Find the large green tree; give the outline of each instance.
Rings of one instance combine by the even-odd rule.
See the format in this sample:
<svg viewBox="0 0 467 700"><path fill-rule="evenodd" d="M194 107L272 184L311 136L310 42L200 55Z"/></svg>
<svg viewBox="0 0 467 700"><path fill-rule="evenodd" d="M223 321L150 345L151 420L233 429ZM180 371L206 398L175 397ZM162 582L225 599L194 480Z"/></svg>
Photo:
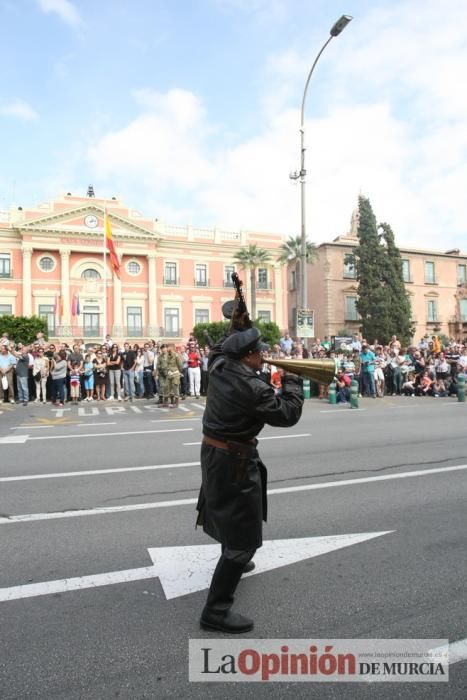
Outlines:
<svg viewBox="0 0 467 700"><path fill-rule="evenodd" d="M385 245L386 252L385 261L385 265L383 268L383 281L389 293L390 316L394 334L396 334L403 345L407 345L413 335L414 331L411 320L411 305L409 295L405 288L403 277L402 261L399 249L395 244L395 240L393 232L389 224L385 223L381 223L379 227L381 238Z"/></svg>
<svg viewBox="0 0 467 700"><path fill-rule="evenodd" d="M411 325L411 308L408 294L404 285L400 252L396 246L393 231L386 222L378 226L369 199L360 195L359 200L357 233L359 244L353 251L352 255L347 257L347 261L355 264L358 289L357 309L362 319L362 334L371 342L376 339L383 343L388 343L392 335L396 334L403 344L407 344L413 332Z"/></svg>
<svg viewBox="0 0 467 700"><path fill-rule="evenodd" d="M256 270L260 267L265 267L269 265L271 261L270 253L265 248L260 248L255 244L250 244L249 246L242 248L233 255L233 260L243 269L249 269L250 273L251 304L250 315L252 320L256 320Z"/></svg>
<svg viewBox="0 0 467 700"><path fill-rule="evenodd" d="M385 248L382 244L378 232L376 220L369 199L359 195L359 221L357 233L359 244L353 251L353 258L356 269L356 276L359 284L358 291L357 309L361 317L363 336L371 342L376 338L381 342L388 342L391 336L395 332L392 320L390 315L391 311L390 296L386 283L386 253Z"/></svg>

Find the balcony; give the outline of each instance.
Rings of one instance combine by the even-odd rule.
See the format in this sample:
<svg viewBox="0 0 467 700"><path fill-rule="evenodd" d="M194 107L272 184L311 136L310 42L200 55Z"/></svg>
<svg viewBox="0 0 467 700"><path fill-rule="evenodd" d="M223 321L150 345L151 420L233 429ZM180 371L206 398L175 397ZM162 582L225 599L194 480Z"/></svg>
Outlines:
<svg viewBox="0 0 467 700"><path fill-rule="evenodd" d="M13 278L13 271L11 270L7 271L0 271L0 278L5 279L9 279Z"/></svg>
<svg viewBox="0 0 467 700"><path fill-rule="evenodd" d="M194 285L197 287L203 287L205 288L210 286L210 281L206 279L202 280L203 279L195 279L194 281Z"/></svg>
<svg viewBox="0 0 467 700"><path fill-rule="evenodd" d="M272 290L272 283L267 281L263 281L259 282L259 280L257 284L257 289L263 291L263 290L267 291Z"/></svg>
<svg viewBox="0 0 467 700"><path fill-rule="evenodd" d="M164 286L179 286L180 284L180 278L164 277L163 282Z"/></svg>
<svg viewBox="0 0 467 700"><path fill-rule="evenodd" d="M180 328L177 329L161 327L159 329L159 336L162 338L179 338L183 337L183 330Z"/></svg>
<svg viewBox="0 0 467 700"><path fill-rule="evenodd" d="M223 279L223 287L226 288L233 288L234 286L234 284L232 280Z"/></svg>

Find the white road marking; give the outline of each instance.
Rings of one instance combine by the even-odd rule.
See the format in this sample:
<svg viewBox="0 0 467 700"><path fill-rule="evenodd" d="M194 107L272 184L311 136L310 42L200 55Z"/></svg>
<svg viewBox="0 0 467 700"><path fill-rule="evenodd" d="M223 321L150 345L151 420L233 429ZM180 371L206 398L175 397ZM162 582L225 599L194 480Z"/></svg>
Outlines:
<svg viewBox="0 0 467 700"><path fill-rule="evenodd" d="M329 413L340 413L347 412L354 413L358 411L364 411L368 410L364 408L350 409L350 407L341 407L343 408L336 409L320 410L320 413L324 414Z"/></svg>
<svg viewBox="0 0 467 700"><path fill-rule="evenodd" d="M195 403L190 403L189 405L198 409L204 411L205 406L203 405L205 404Z"/></svg>
<svg viewBox="0 0 467 700"><path fill-rule="evenodd" d="M295 438L308 437L312 434L307 433L305 434L296 434L290 435L292 434L273 436L266 436L258 438L258 441L270 440L281 439L288 439ZM185 446L201 445L203 442L189 442L185 443L181 444Z"/></svg>
<svg viewBox="0 0 467 700"><path fill-rule="evenodd" d="M53 429L56 427L53 425L25 425L23 426L11 427L10 430L39 429Z"/></svg>
<svg viewBox="0 0 467 700"><path fill-rule="evenodd" d="M180 411L187 412L191 412L189 411L191 410L186 407L182 405L179 405L178 408Z"/></svg>
<svg viewBox="0 0 467 700"><path fill-rule="evenodd" d="M196 418L184 418L162 419L153 419L149 422L156 423L168 423L181 422L185 422L194 421L199 422L199 417L194 417Z"/></svg>
<svg viewBox="0 0 467 700"><path fill-rule="evenodd" d="M194 429L188 428L153 430L127 431L123 432L114 432L79 434L80 433L64 435L51 435L35 437L31 437L28 435L19 435L9 436L0 439L0 444L7 443L12 443L21 444L27 441L42 440L67 439L89 437L113 437L130 435L149 434L163 433L184 432L192 431Z"/></svg>
<svg viewBox="0 0 467 700"><path fill-rule="evenodd" d="M12 476L6 477L0 477L0 482L5 482L24 481L53 478L81 477L84 476L103 475L117 473L142 471L159 470L183 468L195 466L200 466L200 461L196 462L186 462L171 464L153 465L134 467L111 468L109 469L104 468L100 469L56 473L52 473Z"/></svg>
<svg viewBox="0 0 467 700"><path fill-rule="evenodd" d="M220 545L185 546L152 548L148 550L153 562L152 566L100 574L27 584L0 589L0 602L8 601L85 589L151 578L159 578L167 600L209 588L212 575L220 555ZM338 535L319 537L265 541L262 548L255 553L256 569L245 576L256 575L321 555L391 533L392 531Z"/></svg>
<svg viewBox="0 0 467 700"><path fill-rule="evenodd" d="M12 430L33 429L54 429L58 427L66 427L64 428L72 427L76 428L77 427L89 426L90 427L99 427L105 425L115 425L118 423L114 421L114 422L83 423L79 423L72 425L68 424L46 425L28 425L9 428Z"/></svg>
<svg viewBox="0 0 467 700"><path fill-rule="evenodd" d="M451 665L467 659L467 638L465 639L456 641L456 642L449 643L448 648L444 646L430 649L429 653L433 654L434 658L437 658L437 655L444 654L448 653L449 663Z"/></svg>
<svg viewBox="0 0 467 700"><path fill-rule="evenodd" d="M14 515L7 517L0 517L0 525L35 521L108 514L143 510L164 508L197 504L197 498L183 499L132 504L128 505L76 510L18 515ZM413 477L426 476L467 469L467 465L454 466L379 476L320 483L301 486L281 488L268 490L268 495L272 495L344 486Z"/></svg>

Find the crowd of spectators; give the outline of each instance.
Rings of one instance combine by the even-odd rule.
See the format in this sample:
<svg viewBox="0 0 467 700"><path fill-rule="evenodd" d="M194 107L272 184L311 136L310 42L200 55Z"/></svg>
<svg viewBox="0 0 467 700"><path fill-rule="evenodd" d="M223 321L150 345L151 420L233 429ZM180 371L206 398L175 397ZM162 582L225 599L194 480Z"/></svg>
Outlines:
<svg viewBox="0 0 467 700"><path fill-rule="evenodd" d="M16 343L4 333L0 341L0 400L27 405L30 401L63 405L65 401L131 401L138 399L155 399L164 406L177 406L179 400L189 396L198 399L207 393L209 347L200 347L192 333L184 345L176 346L149 340L140 345L127 342L118 345L108 335L104 344L85 344L82 338L70 344L47 342L42 333L38 333L35 341L29 345ZM416 344L404 348L395 334L387 345L374 340L370 342L356 335L336 348L328 337L310 342L308 347L285 332L279 342L270 348L269 355L271 359L334 359L337 400L344 403L349 401L351 380L357 380L360 395L375 398L392 395L444 397L457 394L457 374L467 372L467 344L451 340L444 346L437 336L423 338ZM265 363L263 375L279 393L282 373ZM327 397L327 387L317 384L316 391L320 398Z"/></svg>
<svg viewBox="0 0 467 700"><path fill-rule="evenodd" d="M107 336L104 344L85 344L83 339L76 339L72 344L47 342L42 333L38 333L35 341L29 345L16 343L4 333L0 341L0 400L27 405L30 401L45 403L49 401L60 407L67 401L74 403L81 401L131 401L138 399L157 399L162 405L177 405L179 396L183 400L187 395L197 399L206 394L208 377L207 366L210 348L200 348L192 334L185 345L176 346L149 340L142 345L125 342L120 345Z"/></svg>
<svg viewBox="0 0 467 700"><path fill-rule="evenodd" d="M388 344L382 344L376 339L371 342L356 335L348 342L336 348L328 337L323 340L318 338L306 349L298 339L294 340L286 332L278 344L272 348L272 357L284 359L333 359L335 363L337 400L344 403L349 401L351 380L356 380L359 385L359 395L380 398L386 395L423 396L441 397L457 394L457 378L460 373L467 374L467 344L452 339L444 345L438 336L424 337L417 343L404 347L394 334ZM322 398L326 396L326 388L321 386L318 397Z"/></svg>

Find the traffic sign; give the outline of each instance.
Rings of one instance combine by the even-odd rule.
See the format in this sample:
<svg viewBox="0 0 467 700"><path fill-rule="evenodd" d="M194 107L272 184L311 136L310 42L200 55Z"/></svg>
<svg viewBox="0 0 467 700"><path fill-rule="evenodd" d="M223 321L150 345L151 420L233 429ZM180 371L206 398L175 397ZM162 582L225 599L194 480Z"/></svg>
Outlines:
<svg viewBox="0 0 467 700"><path fill-rule="evenodd" d="M297 327L296 336L304 338L311 338L315 336L314 329L314 311L307 309L301 308L297 308Z"/></svg>

